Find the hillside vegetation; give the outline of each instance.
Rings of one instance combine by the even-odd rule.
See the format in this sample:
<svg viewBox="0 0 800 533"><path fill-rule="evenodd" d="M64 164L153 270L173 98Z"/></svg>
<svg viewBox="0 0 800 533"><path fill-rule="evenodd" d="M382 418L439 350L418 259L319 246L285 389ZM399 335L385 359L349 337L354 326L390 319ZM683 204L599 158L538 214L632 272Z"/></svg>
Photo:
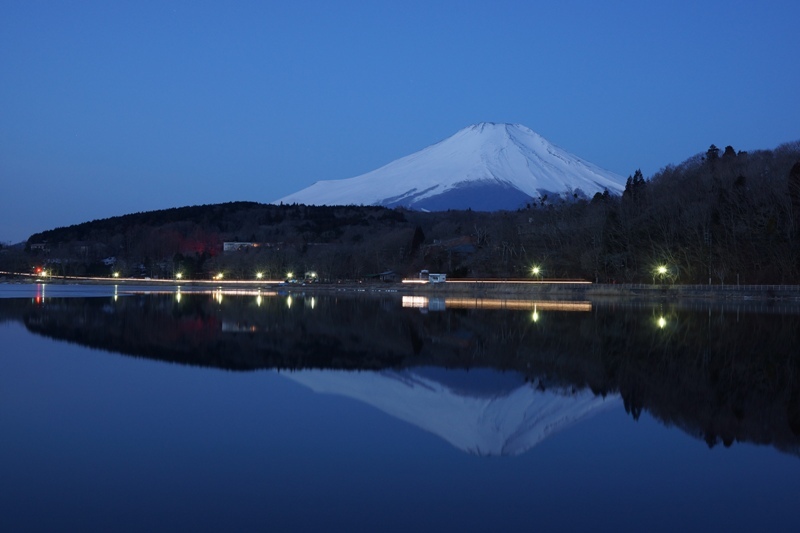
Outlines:
<svg viewBox="0 0 800 533"><path fill-rule="evenodd" d="M56 275L110 275L113 270L125 275L206 277L222 272L226 278L252 279L258 271L268 278L284 277L287 272L315 272L321 280L359 279L391 270L404 277L424 268L458 277L526 277L536 264L544 277L582 278L602 282L751 283L800 283L800 141L749 153L714 146L676 166L670 165L646 180L639 170L630 177L622 197L598 193L591 201L551 202L546 198L532 199L523 210L495 213L468 211L424 212L368 206L336 206L276 205L242 202L186 207L120 216L42 232L29 237L24 255L4 249L0 261L5 268L24 269L46 266ZM245 242L259 245L223 253L223 242Z"/></svg>

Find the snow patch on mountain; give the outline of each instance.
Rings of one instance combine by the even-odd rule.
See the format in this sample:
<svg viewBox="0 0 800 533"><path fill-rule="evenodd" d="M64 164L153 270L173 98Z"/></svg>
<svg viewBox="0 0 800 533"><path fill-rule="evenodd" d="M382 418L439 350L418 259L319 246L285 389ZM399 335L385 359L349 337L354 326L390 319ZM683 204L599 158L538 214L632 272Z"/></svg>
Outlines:
<svg viewBox="0 0 800 533"><path fill-rule="evenodd" d="M595 193L607 191L612 194L622 194L626 180L621 176L601 168L559 148L528 128L518 124L481 123L463 129L447 139L360 176L347 179L319 181L307 188L280 199L274 203L302 203L312 205L370 205L401 206L428 210L467 209L484 210L515 209L532 199L566 197L591 198Z"/></svg>
<svg viewBox="0 0 800 533"><path fill-rule="evenodd" d="M516 374L484 370L438 372L427 367L399 371L357 372L330 370L311 370L280 374L317 392L341 395L367 403L388 414L439 436L457 448L472 454L498 456L521 454L553 434L608 408L620 404L617 396L598 397L590 391L553 390L540 388L538 383L527 383Z"/></svg>

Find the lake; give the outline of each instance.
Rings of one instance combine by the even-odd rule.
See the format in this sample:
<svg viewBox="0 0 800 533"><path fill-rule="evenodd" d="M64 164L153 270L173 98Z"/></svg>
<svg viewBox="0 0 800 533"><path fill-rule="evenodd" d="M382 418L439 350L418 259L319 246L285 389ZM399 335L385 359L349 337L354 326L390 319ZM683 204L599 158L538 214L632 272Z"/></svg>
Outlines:
<svg viewBox="0 0 800 533"><path fill-rule="evenodd" d="M211 291L104 286L0 285L0 513L3 531L430 531L571 530L656 531L695 530L795 530L800 494L800 307L763 303L534 301L406 296L398 293L282 293L271 290Z"/></svg>

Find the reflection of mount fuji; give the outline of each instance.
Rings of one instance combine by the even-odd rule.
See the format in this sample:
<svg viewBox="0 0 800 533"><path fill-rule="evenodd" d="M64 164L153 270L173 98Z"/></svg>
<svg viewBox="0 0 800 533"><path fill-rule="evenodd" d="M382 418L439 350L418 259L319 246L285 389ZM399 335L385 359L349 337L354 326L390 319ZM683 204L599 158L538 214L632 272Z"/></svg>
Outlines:
<svg viewBox="0 0 800 533"><path fill-rule="evenodd" d="M281 374L320 393L329 393L349 397L371 405L386 413L439 436L461 450L478 455L504 456L521 454L550 436L609 407L620 404L618 395L602 398L585 389L575 392L568 390L546 390L537 383L526 383L520 374L490 370L449 370L433 367L418 367L413 369L360 372L312 370Z"/></svg>
<svg viewBox="0 0 800 533"><path fill-rule="evenodd" d="M534 316L523 310L456 307L425 315L402 307L400 298L334 295L282 296L186 293L94 298L0 298L0 320L19 320L32 333L103 350L175 363L239 371L265 369L290 370L315 390L335 392L359 399L439 435L458 446L479 453L516 453L566 424L596 410L581 406L585 393L541 394L542 383L548 391L590 391L604 397L620 396L625 409L635 420L644 412L713 446L746 442L768 445L800 457L800 310L797 305L734 304L592 303L592 313L568 311L560 306ZM450 412L464 411L462 427L453 427ZM379 384L388 394L381 401L367 393ZM482 433L484 427L494 427L491 436ZM464 438L468 423L472 436Z"/></svg>

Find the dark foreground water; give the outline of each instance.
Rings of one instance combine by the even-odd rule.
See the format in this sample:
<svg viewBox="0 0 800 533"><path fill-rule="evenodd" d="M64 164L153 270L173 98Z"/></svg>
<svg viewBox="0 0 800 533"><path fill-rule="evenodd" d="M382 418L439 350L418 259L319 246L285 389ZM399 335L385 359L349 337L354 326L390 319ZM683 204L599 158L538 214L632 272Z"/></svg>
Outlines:
<svg viewBox="0 0 800 533"><path fill-rule="evenodd" d="M562 530L651 531L795 531L800 525L800 318L796 308L749 305L602 304L585 302L514 302L335 295L281 295L270 292L134 294L114 287L0 286L0 445L0 528L4 531L454 531Z"/></svg>

